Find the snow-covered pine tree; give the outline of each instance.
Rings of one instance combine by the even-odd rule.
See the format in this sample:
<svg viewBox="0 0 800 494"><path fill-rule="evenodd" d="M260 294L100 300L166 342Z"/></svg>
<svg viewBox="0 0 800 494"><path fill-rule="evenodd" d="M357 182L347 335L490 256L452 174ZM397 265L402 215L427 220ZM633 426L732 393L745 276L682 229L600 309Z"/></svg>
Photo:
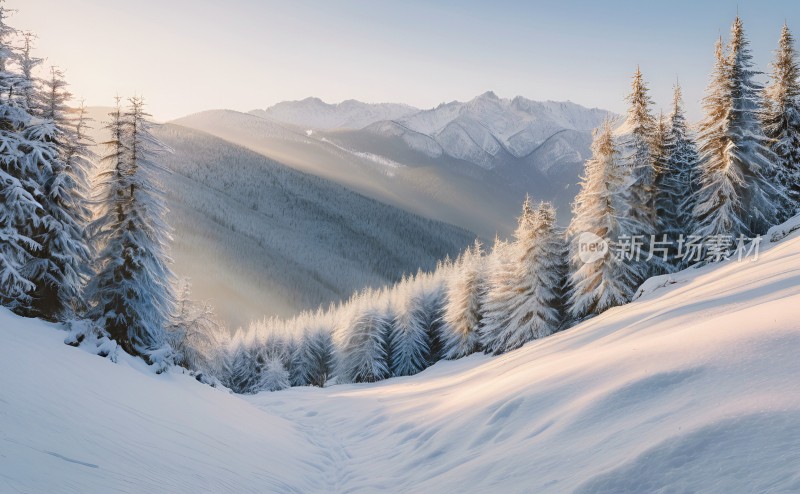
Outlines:
<svg viewBox="0 0 800 494"><path fill-rule="evenodd" d="M287 358L284 362L288 371L290 386L306 386L308 383L304 380L303 375L301 355L301 348L303 344L303 334L293 335L289 342L287 349L288 353Z"/></svg>
<svg viewBox="0 0 800 494"><path fill-rule="evenodd" d="M442 332L443 350L443 356L447 359L457 359L473 353L480 350L479 330L482 316L481 309L481 302L485 289L485 261L481 243L476 240L474 246L463 253L456 262L447 281L447 304L444 311Z"/></svg>
<svg viewBox="0 0 800 494"><path fill-rule="evenodd" d="M390 376L389 352L389 337L392 321L383 308L377 307L373 298L375 292L368 291L361 295L352 309L353 313L351 317L346 318L346 326L340 329L342 333L341 354L337 376L344 382L373 382L385 379Z"/></svg>
<svg viewBox="0 0 800 494"><path fill-rule="evenodd" d="M786 193L778 220L783 221L794 215L800 206L800 68L792 34L786 24L784 24L772 68L770 83L765 89L764 94L763 128L770 141L770 147L777 157L776 178Z"/></svg>
<svg viewBox="0 0 800 494"><path fill-rule="evenodd" d="M18 89L26 86L26 80L22 75L13 71L11 67L13 60L18 57L12 45L16 30L7 24L10 11L0 4L0 304L15 310L23 310L29 306L31 299L29 293L36 287L24 274L24 266L30 257L30 253L40 248L28 233L34 226L39 227L42 208L38 201L40 197L38 169L33 166L28 154L32 151L41 149L25 139L24 132L31 122L31 116Z"/></svg>
<svg viewBox="0 0 800 494"><path fill-rule="evenodd" d="M87 174L92 165L93 154L86 136L86 109L79 110L76 119L70 116L75 112L67 104L71 98L61 72L53 66L50 78L43 83L44 89L38 99L38 123L27 128L25 134L29 140L51 146L53 152L38 154L37 159L47 162L39 166L42 193L40 201L43 211L43 222L29 234L41 247L31 252L31 257L25 268L26 275L35 285L30 306L25 315L52 320L66 320L83 307L82 291L89 273L88 268L90 253L86 235L90 214L87 204Z"/></svg>
<svg viewBox="0 0 800 494"><path fill-rule="evenodd" d="M260 390L261 377L266 364L266 359L261 353L260 348L251 341L244 341L241 334L237 334L225 353L220 380L224 385L236 393L245 394L253 394Z"/></svg>
<svg viewBox="0 0 800 494"><path fill-rule="evenodd" d="M283 361L279 358L275 357L267 357L256 392L261 390L272 391L278 391L290 387L290 373L286 368Z"/></svg>
<svg viewBox="0 0 800 494"><path fill-rule="evenodd" d="M571 315L576 319L598 314L607 309L630 301L639 283L641 276L635 265L614 254L609 244L617 239L621 233L631 231L631 225L626 224L623 190L627 184L626 175L619 162L618 154L612 134L611 121L606 121L603 126L595 131L592 146L592 156L586 163L586 167L580 190L573 205L573 219L568 229L567 237L570 244L571 265L569 302ZM589 262L584 262L587 252L581 252L580 248L595 240L599 242L605 241L608 248L603 256Z"/></svg>
<svg viewBox="0 0 800 494"><path fill-rule="evenodd" d="M769 148L769 141L763 133L760 120L761 104L761 87L755 80L752 59L740 18L737 17L733 25L727 56L722 51L721 42L717 43L715 69L703 103L706 116L700 124L700 152L702 160L700 171L701 184L694 213L695 234L703 237L729 235L735 238L741 235L749 236L763 233L776 221L777 201L782 192L768 182L767 177L773 176L776 156Z"/></svg>
<svg viewBox="0 0 800 494"><path fill-rule="evenodd" d="M185 277L180 283L177 290L176 314L168 335L168 340L171 347L175 352L175 363L187 369L214 374L216 370L215 366L218 359L217 353L220 346L220 335L222 331L222 327L216 317L213 307L207 303L198 303L191 298L191 281Z"/></svg>
<svg viewBox="0 0 800 494"><path fill-rule="evenodd" d="M649 238L655 231L656 223L655 194L655 186L658 174L657 164L658 152L654 147L657 129L657 123L650 111L652 103L647 85L643 79L640 69L637 67L631 86L631 92L626 98L629 104L626 120L618 131L619 161L625 172L626 186L621 190L625 202L623 214L628 218L627 224L632 228L619 232L623 235L643 235Z"/></svg>
<svg viewBox="0 0 800 494"><path fill-rule="evenodd" d="M697 195L693 212L692 227L693 232L712 234L719 232L725 234L733 230L734 224L740 232L744 230L744 226L734 213L741 209L741 198L734 189L742 186L744 178L738 168L727 166L726 148L729 142L725 128L729 103L729 66L720 35L715 45L715 64L702 104L705 115L698 126L698 135L699 153L701 161L698 170L698 180L701 187Z"/></svg>
<svg viewBox="0 0 800 494"><path fill-rule="evenodd" d="M691 234L692 216L696 195L699 188L698 177L699 157L696 146L687 126L683 108L681 85L676 84L674 88L673 107L669 119L664 147L665 154L658 184L656 202L659 226L657 230L659 236L666 234L669 241L677 241L681 234L685 236ZM677 260L671 256L671 264L676 264Z"/></svg>
<svg viewBox="0 0 800 494"><path fill-rule="evenodd" d="M335 359L333 342L330 329L323 327L307 328L304 332L298 351L298 368L302 385L309 385L323 387L334 372ZM316 318L321 321L324 316L318 311Z"/></svg>
<svg viewBox="0 0 800 494"><path fill-rule="evenodd" d="M493 282L487 293L481 329L481 340L486 353L500 354L518 348L529 341L547 336L558 330L562 320L560 311L563 307L562 292L566 251L562 232L555 226L555 211L551 204L543 203L533 210L530 199L526 199L515 235L515 241L510 248L514 258L506 274Z"/></svg>
<svg viewBox="0 0 800 494"><path fill-rule="evenodd" d="M27 32L22 33L23 39L23 44L19 59L20 70L23 82L17 90L22 94L22 102L26 109L33 114L39 115L39 105L42 103L37 96L37 84L39 81L34 75L35 69L45 61L43 59L33 56L33 44L36 37L33 33Z"/></svg>
<svg viewBox="0 0 800 494"><path fill-rule="evenodd" d="M399 286L398 308L392 328L389 346L391 350L391 371L393 376L406 376L415 374L420 372L428 366L431 348L428 323L429 317L425 310L424 299L424 293L420 293L422 287L417 284L412 285L406 278Z"/></svg>
<svg viewBox="0 0 800 494"><path fill-rule="evenodd" d="M485 263L486 277L486 286L481 301L482 316L478 332L481 347L488 353L493 352L493 344L498 333L508 325L512 307L517 296L515 279L519 269L516 264L520 259L518 242L510 243L496 236L494 242L492 250ZM524 229L528 228L533 220L535 212L530 197L526 195L515 233L515 239L520 235L524 235Z"/></svg>
<svg viewBox="0 0 800 494"><path fill-rule="evenodd" d="M132 98L129 111L123 114L119 106L111 113L112 120L109 126L112 138L106 144L109 150L103 161L107 166L98 176L98 205L97 218L91 225L92 237L97 247L96 272L88 287L91 305L90 314L127 353L141 356L160 370L169 363L170 353L165 331L174 313L174 276L169 268L168 245L170 239L169 228L164 219L166 207L154 173L160 168L156 161L158 154L165 149L150 133L150 126L140 98Z"/></svg>
<svg viewBox="0 0 800 494"><path fill-rule="evenodd" d="M418 275L418 279L422 277L422 283L424 287L421 302L423 321L428 337L429 346L430 350L428 356L428 366L432 365L442 359L443 348L442 331L442 320L444 313L444 308L446 303L444 278L442 273L437 272Z"/></svg>
<svg viewBox="0 0 800 494"><path fill-rule="evenodd" d="M643 243L649 243L650 238L664 239L663 235L668 232L662 231L665 217L669 216L669 206L661 200L663 195L662 191L665 171L669 154L669 126L662 110L657 118L653 134L652 145L652 153L653 167L656 172L653 188L653 205L655 222L653 230L656 237L646 237ZM654 252L652 259L648 260L646 277L658 275L673 270L668 260L658 252Z"/></svg>

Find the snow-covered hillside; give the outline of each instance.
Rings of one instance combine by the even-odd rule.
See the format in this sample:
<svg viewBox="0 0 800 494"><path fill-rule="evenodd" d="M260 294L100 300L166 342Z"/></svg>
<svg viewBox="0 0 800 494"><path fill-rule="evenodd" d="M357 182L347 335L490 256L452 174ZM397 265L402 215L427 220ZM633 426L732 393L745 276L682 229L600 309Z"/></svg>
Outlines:
<svg viewBox="0 0 800 494"><path fill-rule="evenodd" d="M234 144L245 147L281 164L333 181L376 200L405 209L417 214L456 225L491 239L497 230L507 234L512 229L519 204L528 190L524 184L512 183L494 173L445 156L434 159L398 144L395 140L360 131L343 135L343 131L306 133L300 128L247 114L216 109L175 120L174 124L208 133ZM539 188L546 190L548 185L543 179Z"/></svg>
<svg viewBox="0 0 800 494"><path fill-rule="evenodd" d="M234 329L273 314L284 317L349 297L355 291L396 281L405 273L434 268L438 260L455 255L474 240L475 234L370 199L320 177L305 173L230 142L183 126L165 125L156 129L156 135L175 151L163 157L163 165L173 173L160 173L170 213L168 220L175 230L172 255L176 274L191 278L195 298L210 300L223 320ZM254 131L261 135L273 135L286 144L295 138L302 142L305 137L272 122L236 112L220 112L218 116L223 125L232 125L241 116L257 125ZM97 122L107 117L107 109L97 108L93 113ZM107 139L98 131L95 141L102 142ZM237 127L242 133L248 126Z"/></svg>
<svg viewBox="0 0 800 494"><path fill-rule="evenodd" d="M51 325L0 313L0 492L146 492L574 492L797 492L800 488L800 389L798 385L800 337L800 228L775 243L781 235L768 235L757 261L730 261L685 271L647 283L648 290L635 302L611 310L582 324L499 357L476 356L437 364L418 375L370 384L293 389L244 398L202 385L176 371L155 377L138 361L121 355L119 365L62 344L64 334Z"/></svg>
<svg viewBox="0 0 800 494"><path fill-rule="evenodd" d="M489 92L466 102L450 102L430 110L421 111L402 105L372 105L351 101L332 106L314 98L279 104L265 111L259 110L247 114L218 110L199 113L175 120L176 124L203 131L255 151L289 166L332 180L377 200L435 219L456 225L490 239L497 233L505 236L511 233L519 204L527 194L555 203L562 223L569 221L570 204L575 195L583 162L590 154L591 132L609 113L603 110L586 108L570 102L536 102L520 97L505 100Z"/></svg>
<svg viewBox="0 0 800 494"><path fill-rule="evenodd" d="M234 327L271 315L288 316L347 298L354 292L369 286L376 287L399 280L404 273L433 268L441 258L454 256L474 239L474 234L370 199L319 177L302 173L240 147L191 129L169 125L158 129L157 135L176 152L162 159L172 174L162 174L171 213L169 219L175 229L174 254L178 273L192 278L196 297L211 299L226 322Z"/></svg>

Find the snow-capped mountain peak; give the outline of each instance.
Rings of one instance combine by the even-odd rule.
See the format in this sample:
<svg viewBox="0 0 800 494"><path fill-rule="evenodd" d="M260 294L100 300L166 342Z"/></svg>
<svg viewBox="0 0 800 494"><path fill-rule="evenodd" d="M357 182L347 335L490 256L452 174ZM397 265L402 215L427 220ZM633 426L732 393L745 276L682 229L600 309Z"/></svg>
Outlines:
<svg viewBox="0 0 800 494"><path fill-rule="evenodd" d="M575 137L561 136L560 149L581 161L589 156L585 137L610 114L604 110L587 108L571 102L535 101L519 96L512 99L501 98L490 90L466 102L453 102L440 105L434 109L417 112L395 120L407 131L426 136L436 142L438 146L427 145L423 148L438 153L440 147L446 155L474 163L484 168L493 169L508 156L518 159L527 157L551 138L567 130ZM381 134L388 129L395 135L398 129L376 124L370 127L373 132ZM412 148L420 140L418 135L404 137ZM571 146L568 141L575 141Z"/></svg>

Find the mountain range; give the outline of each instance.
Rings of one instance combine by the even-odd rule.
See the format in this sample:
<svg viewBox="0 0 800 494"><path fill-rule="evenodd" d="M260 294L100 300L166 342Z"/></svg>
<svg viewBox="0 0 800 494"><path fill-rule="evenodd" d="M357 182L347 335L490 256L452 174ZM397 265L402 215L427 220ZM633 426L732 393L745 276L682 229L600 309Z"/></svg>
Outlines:
<svg viewBox="0 0 800 494"><path fill-rule="evenodd" d="M444 103L433 109L421 110L398 104L368 104L351 100L336 104L327 104L316 98L280 103L264 110L254 110L246 114L218 110L191 115L173 122L177 124L202 130L303 170L333 180L378 200L470 230L487 239L512 233L519 207L525 195L530 193L535 199L554 201L563 222L568 221L583 162L590 155L591 133L606 118L615 116L604 110L586 108L571 102L537 102L521 97L504 100L490 91L469 101Z"/></svg>
<svg viewBox="0 0 800 494"><path fill-rule="evenodd" d="M226 110L212 110L190 115L158 127L155 134L175 152L163 158L169 172L161 175L171 213L169 220L175 229L174 256L176 273L193 279L196 298L212 299L227 324L236 327L268 315L286 316L345 298L355 291L396 281L405 273L432 268L438 259L455 256L477 236L490 243L495 235L510 236L525 195L556 203L561 221L566 224L584 160L590 155L591 130L612 114L567 102L536 102L520 97L505 99L488 92L469 101L446 103L425 111L401 104L370 104L351 100L333 105L311 97L245 113ZM108 110L97 108L95 120L104 121ZM97 142L104 141L98 130Z"/></svg>
<svg viewBox="0 0 800 494"><path fill-rule="evenodd" d="M235 144L197 130L173 124L156 126L153 134L172 151L159 158L163 168L158 174L169 210L168 221L174 231L172 247L173 268L178 276L191 278L194 298L211 301L224 322L233 329L268 316L286 317L349 297L353 292L369 287L379 287L398 281L404 274L433 268L440 259L455 256L476 237L471 232L376 201L326 179L298 170ZM110 109L94 108L94 119L101 122ZM103 142L102 130L97 130L94 141Z"/></svg>

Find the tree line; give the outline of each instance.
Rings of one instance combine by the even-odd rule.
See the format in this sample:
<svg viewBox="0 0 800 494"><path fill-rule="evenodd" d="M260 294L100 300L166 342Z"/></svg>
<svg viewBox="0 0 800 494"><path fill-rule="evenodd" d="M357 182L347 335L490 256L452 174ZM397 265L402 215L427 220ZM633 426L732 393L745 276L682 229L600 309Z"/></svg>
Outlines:
<svg viewBox="0 0 800 494"><path fill-rule="evenodd" d="M655 116L642 72L636 69L628 98L629 110L623 124L608 120L594 132L591 158L587 160L569 226L563 230L556 225L554 207L526 200L512 241L496 240L488 253L479 242L452 261L446 260L432 273L419 273L390 288L357 294L346 303L287 321L268 320L234 336L218 354L216 371L223 383L238 392L248 393L299 385L372 381L414 374L441 359L457 359L479 351L494 354L507 352L631 300L638 286L649 276L673 272L693 264L722 260L734 251L738 241L752 242L770 227L795 215L800 204L800 89L797 56L790 30L784 25L767 87L759 85L741 20L736 17L727 46L719 39L715 48L715 64L703 102L704 118L696 127L686 122L680 85L676 84L669 116ZM606 241L609 248L601 257L587 261L580 251L582 234ZM643 240L635 252L626 250L636 238ZM701 248L690 255L690 243Z"/></svg>
<svg viewBox="0 0 800 494"><path fill-rule="evenodd" d="M206 341L194 335L199 324L206 336L215 325L206 307L188 300L186 290L176 295L177 282L169 267L168 249L170 238L162 192L153 175L160 168L159 157L166 149L153 135L142 98L132 97L124 109L120 97L106 127L111 138L102 144L107 153L98 160L87 132L89 121L84 107L74 108L62 71L54 66L41 78L43 59L33 56L34 34L18 31L7 23L11 12L0 4L0 303L20 315L64 323L72 329L66 343L80 345L89 337L99 354L115 356L118 348L143 358L160 372L175 362L181 363L195 355L187 342Z"/></svg>
<svg viewBox="0 0 800 494"><path fill-rule="evenodd" d="M66 343L88 347L114 359L120 350L142 358L160 372L176 363L193 371L199 379L243 393L282 389L291 386L373 381L415 374L442 359L456 359L478 352L502 354L631 300L636 289L647 277L722 258L731 251L734 241L765 233L769 227L795 215L800 202L800 85L797 56L790 30L784 25L768 86L759 85L740 18L735 19L728 44L717 42L715 64L703 104L705 117L695 128L686 123L680 89L677 85L670 115L655 118L644 78L638 68L632 81L627 118L619 127L609 120L594 132L592 150L573 207L573 220L565 230L557 226L554 206L526 199L512 240L496 239L488 253L478 241L454 260L444 259L433 272L419 272L383 289L367 289L344 302L287 320L268 319L232 335L220 329L210 306L192 301L188 282L178 283L169 266L170 225L157 173L164 173L163 154L170 151L154 137L142 98L130 98L124 108L119 98L106 126L109 136L100 159L92 154L85 109L73 109L62 73L54 67L44 79L36 75L42 60L32 56L33 36L7 26L8 10L0 6L0 301L18 314L66 323L71 329ZM595 259L587 260L580 241L588 234L611 246ZM685 243L715 241L715 256L687 257ZM624 249L647 237L634 253Z"/></svg>

